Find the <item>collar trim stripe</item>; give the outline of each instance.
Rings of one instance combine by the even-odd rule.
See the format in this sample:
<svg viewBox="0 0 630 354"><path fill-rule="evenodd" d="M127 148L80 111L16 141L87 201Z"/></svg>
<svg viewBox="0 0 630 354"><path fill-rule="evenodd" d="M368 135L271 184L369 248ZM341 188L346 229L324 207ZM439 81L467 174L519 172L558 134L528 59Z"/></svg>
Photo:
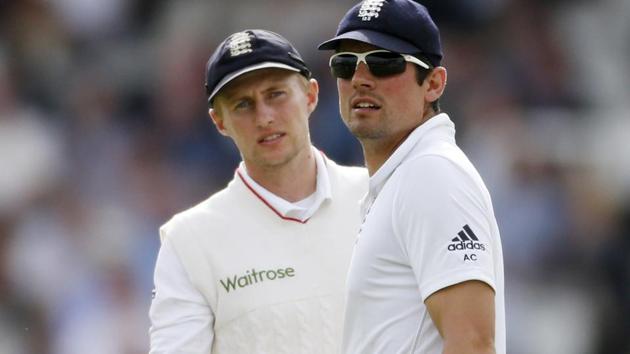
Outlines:
<svg viewBox="0 0 630 354"><path fill-rule="evenodd" d="M283 215L277 210L266 200L254 190L252 186L249 185L245 179L241 174L239 170L235 171L241 180L249 190L280 218L284 220L296 222L303 224L307 223L310 218L306 219L307 220L302 220L295 218L287 217Z"/></svg>

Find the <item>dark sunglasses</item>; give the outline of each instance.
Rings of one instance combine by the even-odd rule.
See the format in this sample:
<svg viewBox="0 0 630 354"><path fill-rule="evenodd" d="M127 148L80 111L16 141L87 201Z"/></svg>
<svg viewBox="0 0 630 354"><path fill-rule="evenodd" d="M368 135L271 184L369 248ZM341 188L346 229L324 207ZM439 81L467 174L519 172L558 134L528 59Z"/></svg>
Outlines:
<svg viewBox="0 0 630 354"><path fill-rule="evenodd" d="M340 52L333 55L330 59L329 64L331 72L334 77L348 80L352 78L360 62L365 63L368 67L370 72L377 77L385 77L399 74L404 72L406 67L406 62L410 62L429 70L429 65L415 57L407 54L401 54L385 50L375 50L362 53L346 52Z"/></svg>

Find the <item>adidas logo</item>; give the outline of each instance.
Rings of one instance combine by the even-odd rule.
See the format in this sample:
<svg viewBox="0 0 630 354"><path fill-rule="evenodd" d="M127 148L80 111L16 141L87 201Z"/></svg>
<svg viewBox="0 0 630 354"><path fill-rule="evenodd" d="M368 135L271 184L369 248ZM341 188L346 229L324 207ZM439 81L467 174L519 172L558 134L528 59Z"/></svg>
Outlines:
<svg viewBox="0 0 630 354"><path fill-rule="evenodd" d="M478 238L474 233L470 227L467 224L463 226L463 230L459 231L456 237L451 240L452 243L448 245L448 251L467 250L478 250L485 251L486 249L484 244L480 242Z"/></svg>

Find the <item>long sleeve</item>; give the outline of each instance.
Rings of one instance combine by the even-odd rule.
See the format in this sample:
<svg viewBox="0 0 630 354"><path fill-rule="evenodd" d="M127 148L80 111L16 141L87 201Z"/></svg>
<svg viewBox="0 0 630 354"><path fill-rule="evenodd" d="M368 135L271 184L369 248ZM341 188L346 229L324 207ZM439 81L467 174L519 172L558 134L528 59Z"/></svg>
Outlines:
<svg viewBox="0 0 630 354"><path fill-rule="evenodd" d="M149 314L151 322L150 335L150 354L193 353L210 353L214 335L213 327L214 316L210 307L202 295L191 282L180 260L168 240L164 240L158 255L154 274L155 292Z"/></svg>

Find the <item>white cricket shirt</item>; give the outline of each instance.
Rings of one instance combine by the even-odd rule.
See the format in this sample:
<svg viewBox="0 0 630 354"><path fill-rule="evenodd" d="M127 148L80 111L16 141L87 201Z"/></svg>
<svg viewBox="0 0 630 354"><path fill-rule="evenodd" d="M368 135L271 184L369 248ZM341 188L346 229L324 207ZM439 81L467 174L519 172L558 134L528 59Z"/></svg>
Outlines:
<svg viewBox="0 0 630 354"><path fill-rule="evenodd" d="M228 186L202 203L177 215L161 228L162 245L155 270L156 294L151 306L151 353L279 353L337 353L341 339L344 285L352 247L360 220L358 201L367 190L367 173L364 169L339 166L316 152L318 174L316 192L303 202L290 203L275 196L250 179L241 165Z"/></svg>
<svg viewBox="0 0 630 354"><path fill-rule="evenodd" d="M424 305L428 296L441 289L468 280L479 280L491 286L495 290L496 330L495 341L497 354L505 354L505 331L503 269L501 242L489 194L481 178L466 156L455 144L455 126L446 114L439 114L415 129L403 143L370 179L369 193L363 201L364 220L354 250L348 277L348 286L342 354L409 354L442 354L443 342Z"/></svg>

